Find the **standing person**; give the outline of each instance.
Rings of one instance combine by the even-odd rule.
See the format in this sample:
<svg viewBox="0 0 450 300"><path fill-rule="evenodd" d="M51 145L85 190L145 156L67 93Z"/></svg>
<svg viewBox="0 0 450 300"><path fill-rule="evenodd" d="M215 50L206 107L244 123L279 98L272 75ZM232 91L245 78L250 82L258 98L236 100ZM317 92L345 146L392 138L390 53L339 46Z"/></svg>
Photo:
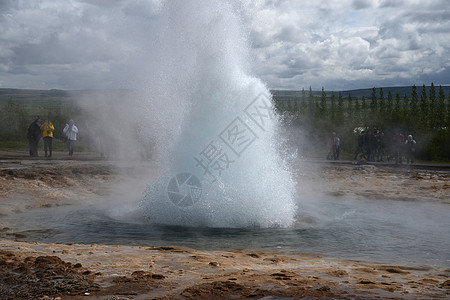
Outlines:
<svg viewBox="0 0 450 300"><path fill-rule="evenodd" d="M404 136L401 132L397 131L395 135L393 137L392 141L394 149L395 163L396 164L402 164L403 147L405 142L404 141Z"/></svg>
<svg viewBox="0 0 450 300"><path fill-rule="evenodd" d="M365 133L364 137L363 148L364 152L364 156L365 160L369 161L370 153L370 140L371 130L369 130Z"/></svg>
<svg viewBox="0 0 450 300"><path fill-rule="evenodd" d="M366 135L365 131L361 131L358 135L358 145L355 153L354 160L357 160L358 158L359 153L360 155L360 159L365 157L364 146L365 135Z"/></svg>
<svg viewBox="0 0 450 300"><path fill-rule="evenodd" d="M375 156L376 158L378 148L377 131L374 131L373 134L370 130L369 132L369 149L370 147L369 161L375 162Z"/></svg>
<svg viewBox="0 0 450 300"><path fill-rule="evenodd" d="M41 121L39 116L36 117L36 118L30 125L27 132L27 138L29 141L29 151L30 157L38 157L38 144L41 137L41 131L40 127L41 125Z"/></svg>
<svg viewBox="0 0 450 300"><path fill-rule="evenodd" d="M368 131L365 137L365 141L364 146L366 149L366 153L367 161L372 161L373 152L372 148L373 142L373 135L371 130L368 130Z"/></svg>
<svg viewBox="0 0 450 300"><path fill-rule="evenodd" d="M335 159L335 140L336 134L334 131L330 136L328 140L328 149L329 151L327 157L328 160Z"/></svg>
<svg viewBox="0 0 450 300"><path fill-rule="evenodd" d="M339 160L340 148L340 139L338 135L337 136L337 132L334 136L334 158L335 160Z"/></svg>
<svg viewBox="0 0 450 300"><path fill-rule="evenodd" d="M42 134L44 143L44 147L45 157L53 157L52 156L52 148L53 132L55 129L52 123L47 119L46 118L44 122L40 127L41 132L42 130ZM49 155L47 156L47 148L49 151Z"/></svg>
<svg viewBox="0 0 450 300"><path fill-rule="evenodd" d="M63 130L67 137L67 143L69 151L69 156L72 156L73 154L74 146L76 139L78 131L78 129L75 125L73 120L70 120L68 124L67 123L65 127Z"/></svg>
<svg viewBox="0 0 450 300"><path fill-rule="evenodd" d="M379 162L383 162L383 157L385 154L386 145L385 141L384 132L381 131L379 134L378 139L378 143L377 160Z"/></svg>
<svg viewBox="0 0 450 300"><path fill-rule="evenodd" d="M413 138L413 136L412 135L408 135L406 142L405 140L406 150L406 156L407 164L411 163L412 165L414 162L415 146L416 142Z"/></svg>

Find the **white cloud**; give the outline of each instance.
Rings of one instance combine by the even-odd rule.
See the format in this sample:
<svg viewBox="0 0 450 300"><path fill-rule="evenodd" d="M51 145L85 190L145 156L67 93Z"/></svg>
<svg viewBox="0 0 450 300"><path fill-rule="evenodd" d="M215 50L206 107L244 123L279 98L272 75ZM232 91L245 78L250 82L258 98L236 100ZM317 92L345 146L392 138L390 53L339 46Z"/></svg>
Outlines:
<svg viewBox="0 0 450 300"><path fill-rule="evenodd" d="M440 80L439 73L449 68L450 46L450 3L446 1L362 1L334 1L310 2L302 9L301 1L283 1L282 6L272 7L271 16L289 16L289 18L280 18L272 22L278 32L290 32L298 24L296 37L301 35L302 39L292 38L288 34L278 35L272 33L266 34L257 27L259 44L266 46L255 49L260 57L271 56L262 64L255 62L258 73L274 88L307 88L310 84L317 90L327 82L327 89L341 89L358 84L368 87L386 83L386 79L392 79L390 85L430 83L415 81L421 79L423 74L437 74L436 78ZM308 12L307 20L301 18L302 14L297 11L303 9ZM283 70L283 76L274 76L273 70ZM282 45L273 51L271 44ZM284 67L274 66L281 63ZM398 82L398 78L406 79ZM443 83L449 82L448 77Z"/></svg>
<svg viewBox="0 0 450 300"><path fill-rule="evenodd" d="M351 87L370 87L382 84L396 85L429 83L420 80L433 80L437 84L450 82L448 77L450 66L450 3L446 0L423 1L415 0L385 0L369 1L365 0L319 1L277 0L258 1L247 0L239 3L232 1L233 5L239 6L245 24L249 26L249 41L253 58L251 64L254 75L262 78L270 88L302 89L307 87L345 90ZM157 61L143 64L144 60L151 61L155 55L152 46L164 37L159 34L165 25L159 14L166 4L163 0L122 0L112 1L74 0L66 1L44 0L22 1L0 1L0 84L4 87L61 88L71 89L103 87L126 87L143 74L152 70ZM187 1L179 1L180 9L187 9ZM193 10L200 2L192 0Z"/></svg>

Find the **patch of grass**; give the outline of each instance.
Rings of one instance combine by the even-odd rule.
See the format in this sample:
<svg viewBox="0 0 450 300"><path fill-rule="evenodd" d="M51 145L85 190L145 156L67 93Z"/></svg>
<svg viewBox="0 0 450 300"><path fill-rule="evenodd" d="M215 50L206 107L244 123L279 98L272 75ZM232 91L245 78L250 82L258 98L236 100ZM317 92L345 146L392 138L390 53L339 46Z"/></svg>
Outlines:
<svg viewBox="0 0 450 300"><path fill-rule="evenodd" d="M0 140L0 149L11 150L19 150L24 151L29 150L29 146L28 141L24 141ZM54 138L53 140L52 147L54 151L67 151L67 146L65 142L61 140ZM91 152L95 150L91 146L80 143L76 143L75 146L74 151L79 152ZM38 150L42 152L44 148L43 141L41 138L38 145Z"/></svg>
<svg viewBox="0 0 450 300"><path fill-rule="evenodd" d="M433 164L450 164L450 161L448 160L433 160L429 161L423 160L415 160L415 163Z"/></svg>
<svg viewBox="0 0 450 300"><path fill-rule="evenodd" d="M20 150L28 150L29 148L28 142L18 141L0 141L0 149Z"/></svg>

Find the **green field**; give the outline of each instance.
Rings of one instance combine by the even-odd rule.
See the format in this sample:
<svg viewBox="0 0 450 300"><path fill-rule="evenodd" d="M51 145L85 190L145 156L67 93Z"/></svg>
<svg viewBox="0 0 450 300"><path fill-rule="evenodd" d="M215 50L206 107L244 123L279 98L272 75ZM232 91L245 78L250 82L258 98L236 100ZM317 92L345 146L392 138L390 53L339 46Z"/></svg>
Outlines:
<svg viewBox="0 0 450 300"><path fill-rule="evenodd" d="M276 110L286 120L285 125L295 132L302 132L313 151L309 151L312 155L326 151L326 140L332 131L338 131L343 142L342 149L342 157L351 157L356 145L356 137L355 128L363 128L384 131L388 136L396 130L401 130L406 134L413 134L418 141L418 158L427 161L450 161L450 135L449 131L450 113L449 107L450 93L450 86L431 86L416 87L385 87L344 91L271 90ZM88 132L89 123L100 115L108 114L108 106L113 106L117 103L127 104L137 100L132 90L78 90L72 91L52 90L0 89L0 149L28 149L26 134L29 125L37 115L42 119L49 118L55 126L55 149L64 148L61 141L65 138L62 130L68 120L75 119L81 132ZM79 135L78 149L94 149L99 145L98 136L103 136L97 131L94 136L86 134ZM90 109L83 109L82 103L98 101L102 98L101 105L89 105ZM132 134L138 124L132 124L126 134ZM131 123L139 121L122 119L121 122Z"/></svg>

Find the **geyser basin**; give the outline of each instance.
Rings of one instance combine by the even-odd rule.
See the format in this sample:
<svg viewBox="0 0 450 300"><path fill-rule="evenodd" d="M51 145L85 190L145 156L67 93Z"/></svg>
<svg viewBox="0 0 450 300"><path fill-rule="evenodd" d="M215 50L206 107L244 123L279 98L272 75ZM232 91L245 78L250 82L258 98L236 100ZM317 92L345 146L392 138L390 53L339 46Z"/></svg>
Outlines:
<svg viewBox="0 0 450 300"><path fill-rule="evenodd" d="M343 259L356 259L404 265L427 265L446 268L450 268L450 238L448 234L450 209L449 205L433 202L418 202L371 200L340 199L308 199L308 207L299 207L303 210L296 220L296 225L289 228L217 228L170 226L157 226L133 219L128 221L115 219L118 207L109 212L110 207L95 206L83 207L65 207L46 209L5 217L4 222L15 231L25 235L24 240L51 243L91 243L164 246L177 245L190 247L201 250L218 250L246 248L266 250L293 251L300 253L315 253Z"/></svg>

